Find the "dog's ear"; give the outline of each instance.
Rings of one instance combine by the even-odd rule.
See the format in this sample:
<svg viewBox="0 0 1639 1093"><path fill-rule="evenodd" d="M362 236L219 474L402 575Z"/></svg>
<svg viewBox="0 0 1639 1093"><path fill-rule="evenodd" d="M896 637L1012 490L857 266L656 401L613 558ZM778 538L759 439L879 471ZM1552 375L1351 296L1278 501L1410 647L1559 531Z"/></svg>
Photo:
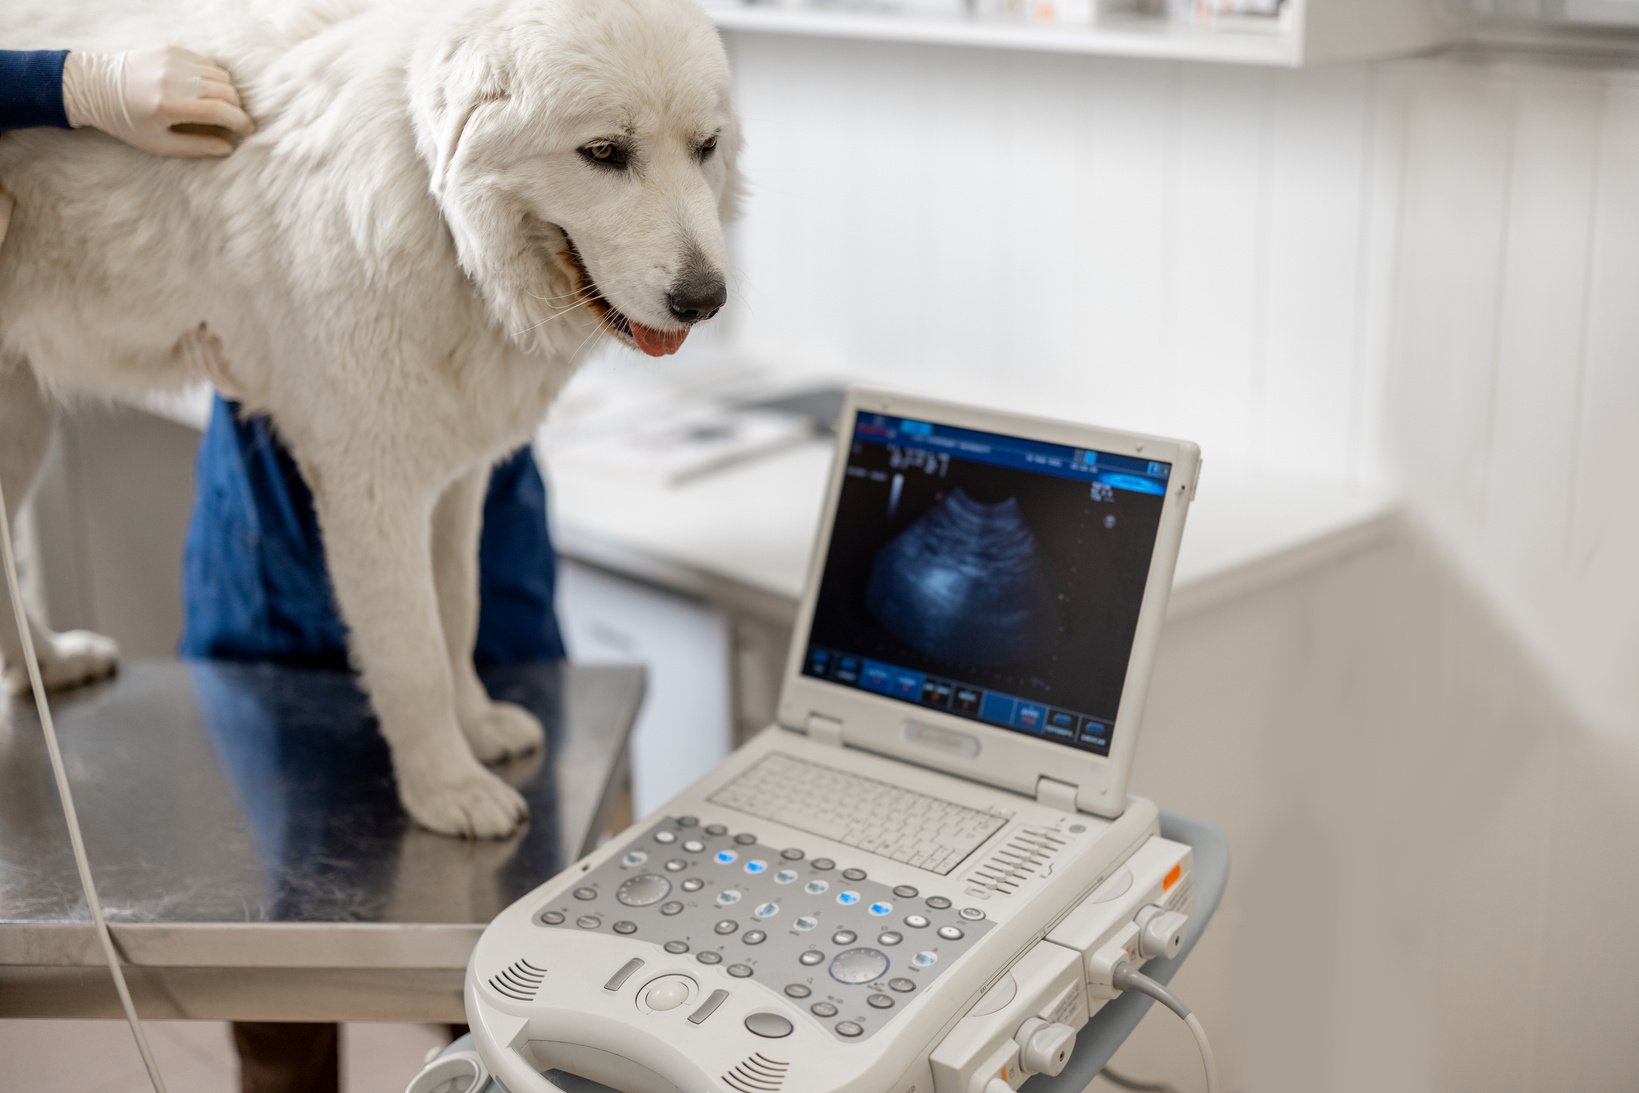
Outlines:
<svg viewBox="0 0 1639 1093"><path fill-rule="evenodd" d="M429 166L432 193L441 196L447 188L450 171L461 151L464 138L483 112L504 106L510 100L511 74L501 59L506 54L477 35L456 37L430 53L420 53L410 70L411 96L418 149Z"/></svg>

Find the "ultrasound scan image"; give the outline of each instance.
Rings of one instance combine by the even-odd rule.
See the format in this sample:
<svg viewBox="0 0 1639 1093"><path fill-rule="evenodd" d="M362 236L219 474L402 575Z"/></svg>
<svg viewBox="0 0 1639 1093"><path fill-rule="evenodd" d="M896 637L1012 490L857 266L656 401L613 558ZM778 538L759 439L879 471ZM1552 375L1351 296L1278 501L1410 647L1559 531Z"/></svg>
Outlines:
<svg viewBox="0 0 1639 1093"><path fill-rule="evenodd" d="M871 568L866 599L871 616L898 639L926 655L950 664L989 667L1014 664L1042 655L1052 647L1057 631L1054 600L1036 537L1024 521L1018 501L1013 496L993 505L975 501L958 487L879 551Z"/></svg>

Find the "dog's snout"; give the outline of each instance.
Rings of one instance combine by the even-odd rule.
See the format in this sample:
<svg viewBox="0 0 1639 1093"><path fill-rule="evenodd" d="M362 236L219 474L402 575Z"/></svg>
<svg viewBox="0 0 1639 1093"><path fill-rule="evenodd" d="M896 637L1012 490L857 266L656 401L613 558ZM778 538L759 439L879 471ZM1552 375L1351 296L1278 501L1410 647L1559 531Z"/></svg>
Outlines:
<svg viewBox="0 0 1639 1093"><path fill-rule="evenodd" d="M714 271L700 271L691 273L680 279L667 294L667 302L672 316L679 321L692 324L711 319L727 302L726 282L721 274Z"/></svg>

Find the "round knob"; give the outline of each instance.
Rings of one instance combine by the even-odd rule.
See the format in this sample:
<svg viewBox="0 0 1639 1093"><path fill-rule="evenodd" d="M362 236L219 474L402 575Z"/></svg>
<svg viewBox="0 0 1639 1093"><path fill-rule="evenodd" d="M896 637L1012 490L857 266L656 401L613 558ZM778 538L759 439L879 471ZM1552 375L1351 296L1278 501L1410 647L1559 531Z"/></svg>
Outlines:
<svg viewBox="0 0 1639 1093"><path fill-rule="evenodd" d="M880 951L872 948L855 948L841 953L831 961L830 973L837 981L849 984L864 984L879 978L888 970L890 962L888 957Z"/></svg>
<svg viewBox="0 0 1639 1093"><path fill-rule="evenodd" d="M680 976L668 976L654 981L646 987L643 997L644 1003L649 1009L659 1012L670 1011L687 1001L692 985L692 981Z"/></svg>
<svg viewBox="0 0 1639 1093"><path fill-rule="evenodd" d="M1061 1023L1049 1023L1038 1018L1031 1018L1020 1028L1017 1038L1020 1048L1020 1065L1028 1073L1040 1073L1056 1077L1064 1070L1075 1047L1077 1036L1076 1029Z"/></svg>
<svg viewBox="0 0 1639 1093"><path fill-rule="evenodd" d="M662 876L650 872L626 879L616 891L616 897L619 902L628 906L648 906L663 900L671 891L671 882Z"/></svg>

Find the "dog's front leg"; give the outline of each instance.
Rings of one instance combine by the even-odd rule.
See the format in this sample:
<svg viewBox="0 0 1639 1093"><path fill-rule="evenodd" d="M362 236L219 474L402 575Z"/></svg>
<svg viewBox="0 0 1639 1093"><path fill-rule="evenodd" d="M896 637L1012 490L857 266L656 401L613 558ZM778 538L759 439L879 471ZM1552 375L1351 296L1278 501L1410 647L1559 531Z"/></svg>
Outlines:
<svg viewBox="0 0 1639 1093"><path fill-rule="evenodd" d="M473 837L501 837L515 831L528 813L522 797L476 759L458 725L454 685L434 583L432 541L433 491L405 481L395 467L311 467L317 508L336 596L350 632L350 645L391 750L402 804L419 823L438 832Z"/></svg>
<svg viewBox="0 0 1639 1093"><path fill-rule="evenodd" d="M487 465L455 481L439 500L434 515L433 535L436 584L445 640L450 657L458 723L478 758L488 763L540 749L545 742L542 726L530 712L515 704L492 701L474 669L473 658L480 609L478 559L483 507L491 470Z"/></svg>

